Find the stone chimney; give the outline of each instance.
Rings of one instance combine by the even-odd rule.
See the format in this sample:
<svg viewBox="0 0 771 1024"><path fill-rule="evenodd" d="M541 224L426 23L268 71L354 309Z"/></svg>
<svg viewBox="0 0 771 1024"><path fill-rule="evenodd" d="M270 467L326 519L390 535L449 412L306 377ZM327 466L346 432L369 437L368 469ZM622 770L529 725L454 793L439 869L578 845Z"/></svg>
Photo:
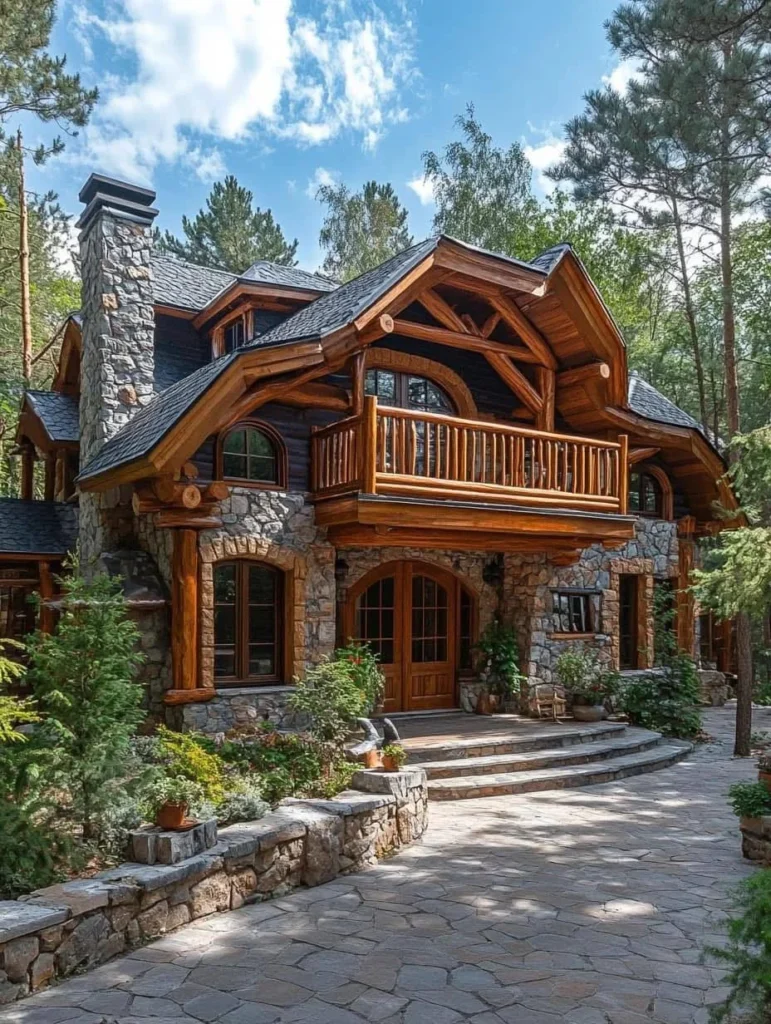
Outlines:
<svg viewBox="0 0 771 1024"><path fill-rule="evenodd" d="M79 200L87 206L79 219L82 286L82 340L80 418L81 442L81 465L85 466L107 440L125 424L141 406L151 401L154 393L154 316L150 256L152 245L152 223L158 211L151 206L156 192L93 173L79 193Z"/></svg>

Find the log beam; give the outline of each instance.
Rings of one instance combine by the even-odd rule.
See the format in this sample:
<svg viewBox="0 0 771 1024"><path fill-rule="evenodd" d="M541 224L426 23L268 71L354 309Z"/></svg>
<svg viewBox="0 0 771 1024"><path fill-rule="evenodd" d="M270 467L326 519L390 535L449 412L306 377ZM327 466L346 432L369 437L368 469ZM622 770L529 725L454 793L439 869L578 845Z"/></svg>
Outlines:
<svg viewBox="0 0 771 1024"><path fill-rule="evenodd" d="M561 389L600 380L609 380L611 373L609 365L605 362L594 362L560 372L557 376L557 387Z"/></svg>
<svg viewBox="0 0 771 1024"><path fill-rule="evenodd" d="M522 341L537 359L537 362L553 370L557 370L557 362L547 343L541 334L522 312L517 305L503 295L489 295L488 300L494 309Z"/></svg>
<svg viewBox="0 0 771 1024"><path fill-rule="evenodd" d="M632 465L649 459L656 455L660 451L660 447L647 447L643 448L635 448L630 451L629 456L629 464Z"/></svg>
<svg viewBox="0 0 771 1024"><path fill-rule="evenodd" d="M438 322L448 329L457 333L468 333L468 329L463 320L437 292L430 288L418 295L418 301Z"/></svg>
<svg viewBox="0 0 771 1024"><path fill-rule="evenodd" d="M485 355L489 352L496 352L522 362L533 363L540 362L529 349L511 344L489 340L472 335L467 332L463 333L401 319L394 320L396 334L450 347L479 352Z"/></svg>
<svg viewBox="0 0 771 1024"><path fill-rule="evenodd" d="M529 410L538 416L542 411L544 404L542 397L507 356L494 352L489 352L484 354L492 367Z"/></svg>
<svg viewBox="0 0 771 1024"><path fill-rule="evenodd" d="M556 390L555 381L555 372L547 367L538 366L535 371L536 375L537 387L543 403L540 411L536 413L536 428L548 432L553 432L555 428L555 394Z"/></svg>

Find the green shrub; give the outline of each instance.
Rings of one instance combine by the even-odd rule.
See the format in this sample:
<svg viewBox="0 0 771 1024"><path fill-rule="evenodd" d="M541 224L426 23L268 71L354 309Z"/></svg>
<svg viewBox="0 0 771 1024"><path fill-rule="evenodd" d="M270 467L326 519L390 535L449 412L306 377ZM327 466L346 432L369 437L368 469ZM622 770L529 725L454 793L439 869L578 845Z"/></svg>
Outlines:
<svg viewBox="0 0 771 1024"><path fill-rule="evenodd" d="M321 753L308 737L292 733L282 733L265 724L255 735L226 740L220 750L220 755L225 762L237 768L243 774L250 772L257 774L263 798L273 806L286 796L297 796L322 777L324 769Z"/></svg>
<svg viewBox="0 0 771 1024"><path fill-rule="evenodd" d="M101 573L89 582L76 575L63 581L65 591L57 627L53 634L35 633L28 642L31 662L30 675L39 709L45 719L38 731L48 739L45 757L49 786L67 796L66 808L87 841L99 839L101 817L123 785L132 756L131 740L144 715L141 709L142 690L133 677L143 657L135 650L139 631L128 617L119 582Z"/></svg>
<svg viewBox="0 0 771 1024"><path fill-rule="evenodd" d="M556 664L556 670L559 681L571 695L575 701L591 705L601 705L617 691L619 674L602 664L595 654L589 651L582 644L574 644L561 653Z"/></svg>
<svg viewBox="0 0 771 1024"><path fill-rule="evenodd" d="M629 715L630 722L634 725L660 732L664 735L688 739L695 739L701 731L701 715L696 705L699 696L698 681L692 660L684 655L676 655L668 666L655 673L648 674L624 682L620 694L620 708Z"/></svg>
<svg viewBox="0 0 771 1024"><path fill-rule="evenodd" d="M727 975L721 984L730 986L730 995L724 1004L712 1010L712 1021L723 1021L735 1010L752 1011L757 1021L767 1021L771 1015L771 869L762 869L741 883L736 891L738 916L731 918L727 924L728 945L724 948L708 947L705 951L728 967Z"/></svg>
<svg viewBox="0 0 771 1024"><path fill-rule="evenodd" d="M47 804L27 799L20 803L0 796L0 900L14 899L35 889L51 885L61 878L71 852L71 845L66 838L50 826L50 809Z"/></svg>
<svg viewBox="0 0 771 1024"><path fill-rule="evenodd" d="M229 790L217 806L215 811L218 823L222 826L239 822L256 820L264 816L269 809L269 805L263 798L260 786L252 780L242 779L235 784L233 789Z"/></svg>
<svg viewBox="0 0 771 1024"><path fill-rule="evenodd" d="M519 668L519 654L516 636L513 628L498 621L492 621L484 630L475 648L479 655L480 671L480 678L488 692L506 698L511 696L524 680Z"/></svg>
<svg viewBox="0 0 771 1024"><path fill-rule="evenodd" d="M307 672L304 680L299 680L287 703L294 712L308 717L310 735L319 742L340 749L355 719L363 716L369 711L370 695L361 687L357 672L349 660L333 658L325 660Z"/></svg>
<svg viewBox="0 0 771 1024"><path fill-rule="evenodd" d="M189 808L194 808L205 800L203 789L201 785L183 776L175 776L161 775L152 782L147 791L146 798L150 817L154 817L158 810L165 804L185 805Z"/></svg>
<svg viewBox="0 0 771 1024"><path fill-rule="evenodd" d="M311 783L299 794L305 797L331 799L342 791L349 788L353 775L360 769L360 765L346 760L344 757L337 757L325 767L323 774L317 779Z"/></svg>
<svg viewBox="0 0 771 1024"><path fill-rule="evenodd" d="M746 781L733 784L728 791L729 801L735 814L739 817L753 818L760 817L767 814L771 814L771 795L763 783Z"/></svg>
<svg viewBox="0 0 771 1024"><path fill-rule="evenodd" d="M339 648L335 651L332 659L334 663L343 663L349 672L354 685L366 695L366 705L363 713L369 715L378 707L382 700L385 686L385 679L377 657L368 645L353 642L344 647Z"/></svg>
<svg viewBox="0 0 771 1024"><path fill-rule="evenodd" d="M224 798L227 786L225 766L221 757L202 743L196 734L176 732L160 725L157 730L157 757L164 773L169 776L187 779L195 783L200 787L203 799L216 804Z"/></svg>

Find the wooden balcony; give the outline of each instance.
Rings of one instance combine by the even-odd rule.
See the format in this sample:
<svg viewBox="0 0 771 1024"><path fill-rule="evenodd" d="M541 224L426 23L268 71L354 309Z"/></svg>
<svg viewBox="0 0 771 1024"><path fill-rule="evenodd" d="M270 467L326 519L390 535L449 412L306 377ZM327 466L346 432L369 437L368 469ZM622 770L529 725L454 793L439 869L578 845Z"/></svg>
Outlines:
<svg viewBox="0 0 771 1024"><path fill-rule="evenodd" d="M515 526L510 518L475 516L475 509L549 513L548 520L534 531L561 534L571 531L575 517L584 525L575 532L605 539L603 528L586 530L592 518L609 521L627 516L627 438L611 442L377 405L375 398L367 397L362 415L354 416L315 431L312 441L312 491L319 523L335 527L354 522L399 527L432 527L456 530L492 529L533 531L533 514ZM608 528L609 539L622 539L632 535L630 522ZM393 523L385 506L390 504L401 509ZM418 511L420 506L432 507L430 521ZM365 514L358 504L363 500L370 504ZM457 508L460 502L469 510L465 514ZM378 512L372 499L380 499ZM405 513L405 500L409 501L410 511ZM450 504L457 510L449 515Z"/></svg>

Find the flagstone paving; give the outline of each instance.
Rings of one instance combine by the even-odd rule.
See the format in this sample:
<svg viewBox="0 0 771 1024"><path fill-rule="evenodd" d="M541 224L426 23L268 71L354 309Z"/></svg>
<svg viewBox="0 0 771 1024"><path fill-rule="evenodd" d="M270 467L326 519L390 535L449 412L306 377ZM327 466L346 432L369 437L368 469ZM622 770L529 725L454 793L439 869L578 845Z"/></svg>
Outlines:
<svg viewBox="0 0 771 1024"><path fill-rule="evenodd" d="M151 1024L216 1021L225 1024L273 1024L277 1022L443 1024L469 1020L477 1024L706 1024L711 1005L724 999L723 971L701 953L702 945L721 941L731 886L753 869L741 860L738 828L724 798L731 782L754 775L754 762L730 760L732 711L716 709L705 714L706 729L717 739L665 771L587 789L432 804L430 830L422 843L369 871L283 898L196 922L140 950L1 1011L0 1021L27 1024ZM771 728L771 710L756 712L755 729Z"/></svg>

